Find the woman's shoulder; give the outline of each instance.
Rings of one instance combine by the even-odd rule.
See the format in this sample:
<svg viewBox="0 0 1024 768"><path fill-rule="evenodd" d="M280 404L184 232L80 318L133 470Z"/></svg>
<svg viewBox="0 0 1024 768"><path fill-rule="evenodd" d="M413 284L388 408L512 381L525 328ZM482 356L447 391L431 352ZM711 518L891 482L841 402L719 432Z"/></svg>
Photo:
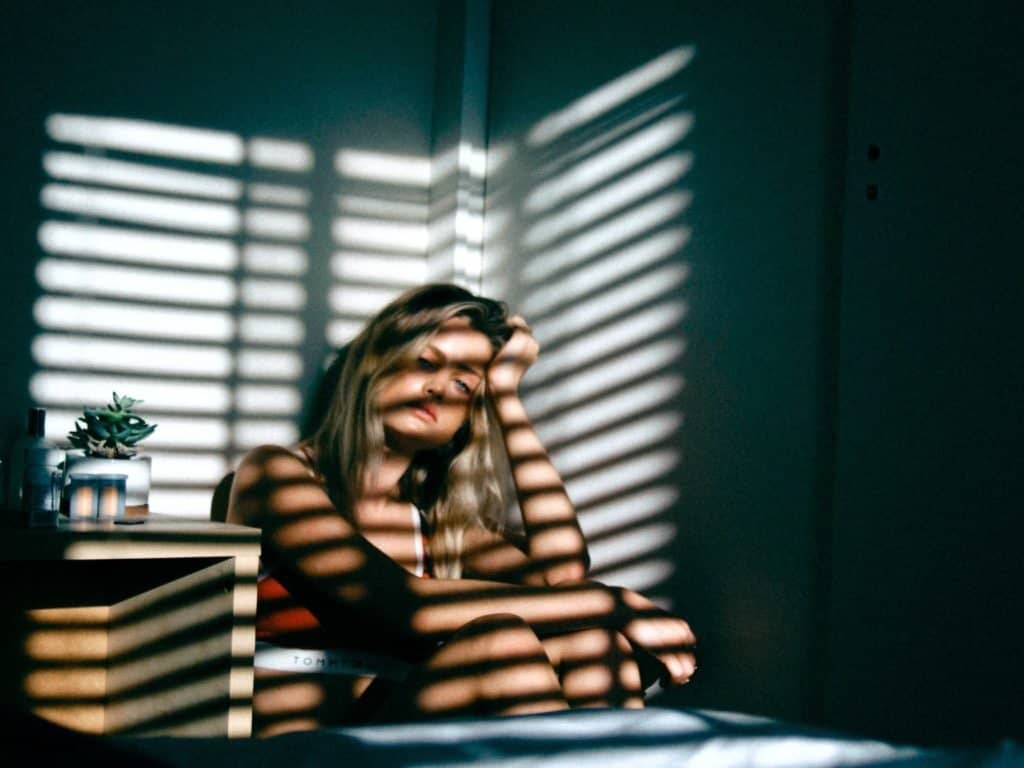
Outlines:
<svg viewBox="0 0 1024 768"><path fill-rule="evenodd" d="M284 481L292 481L299 475L318 478L313 454L306 444L290 446L263 444L250 449L243 457L235 471L234 485L245 487L277 480Z"/></svg>
<svg viewBox="0 0 1024 768"><path fill-rule="evenodd" d="M274 490L283 487L300 487L314 480L319 484L319 477L312 459L312 454L301 445L291 446L264 444L250 449L244 456L235 470L228 510L228 520L252 525L258 523L268 511L267 502Z"/></svg>

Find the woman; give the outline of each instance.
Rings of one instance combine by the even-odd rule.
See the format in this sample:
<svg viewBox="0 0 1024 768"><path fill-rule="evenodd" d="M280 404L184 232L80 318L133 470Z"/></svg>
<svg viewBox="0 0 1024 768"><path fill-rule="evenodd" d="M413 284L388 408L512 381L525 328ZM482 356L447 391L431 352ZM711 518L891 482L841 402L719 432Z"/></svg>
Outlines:
<svg viewBox="0 0 1024 768"><path fill-rule="evenodd" d="M538 346L522 318L508 316L505 306L452 285L430 285L408 291L380 312L352 342L326 417L312 438L293 449L266 445L249 452L235 474L227 520L263 529L263 544L257 636L274 644L258 653L254 706L257 734L330 724L489 713L510 714L550 711L576 706L643 706L639 658L656 659L668 682L685 683L693 672L695 639L688 625L634 592L587 581L588 554L574 508L517 395L521 378L538 356ZM522 542L504 532L499 440L505 446L524 526Z"/></svg>

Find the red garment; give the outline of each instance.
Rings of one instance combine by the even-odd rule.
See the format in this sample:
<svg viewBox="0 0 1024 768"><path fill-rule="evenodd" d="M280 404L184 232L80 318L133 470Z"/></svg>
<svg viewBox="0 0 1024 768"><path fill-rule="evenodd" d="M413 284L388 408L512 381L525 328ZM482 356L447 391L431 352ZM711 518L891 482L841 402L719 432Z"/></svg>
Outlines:
<svg viewBox="0 0 1024 768"><path fill-rule="evenodd" d="M284 646L290 645L311 648L329 648L337 643L332 643L317 617L297 599L271 574L258 579L257 586L258 605L255 630L257 640ZM423 570L417 575L422 578L430 578L432 564L429 552L429 540L426 520L422 513L415 511L418 516L423 559L417 566Z"/></svg>
<svg viewBox="0 0 1024 768"><path fill-rule="evenodd" d="M305 644L320 639L311 647L325 647L326 634L316 616L296 600L274 576L266 576L258 581L257 586L258 601L256 623L256 639L262 641L283 645L294 644L300 636Z"/></svg>

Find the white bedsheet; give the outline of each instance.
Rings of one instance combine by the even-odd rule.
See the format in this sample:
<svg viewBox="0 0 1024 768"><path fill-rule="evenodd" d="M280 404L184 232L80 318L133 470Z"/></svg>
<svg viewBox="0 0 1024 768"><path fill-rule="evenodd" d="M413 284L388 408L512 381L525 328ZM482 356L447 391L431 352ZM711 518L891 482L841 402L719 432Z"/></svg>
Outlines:
<svg viewBox="0 0 1024 768"><path fill-rule="evenodd" d="M737 713L651 707L645 710L576 710L552 714L516 717L442 720L427 723L350 727L285 734L268 739L186 738L174 737L114 738L113 745L158 761L145 763L166 768L197 768L235 766L250 768L467 768L732 768L836 768L844 766L883 768L1024 768L1024 749L1011 740L982 749L927 749L810 728Z"/></svg>
<svg viewBox="0 0 1024 768"><path fill-rule="evenodd" d="M651 708L644 710L583 710L545 715L438 722L429 724L375 726L335 730L370 749L380 761L373 765L460 768L594 768L601 766L716 768L723 766L749 766L753 768L854 766L880 764L923 756L926 750L783 725L766 719L732 713Z"/></svg>

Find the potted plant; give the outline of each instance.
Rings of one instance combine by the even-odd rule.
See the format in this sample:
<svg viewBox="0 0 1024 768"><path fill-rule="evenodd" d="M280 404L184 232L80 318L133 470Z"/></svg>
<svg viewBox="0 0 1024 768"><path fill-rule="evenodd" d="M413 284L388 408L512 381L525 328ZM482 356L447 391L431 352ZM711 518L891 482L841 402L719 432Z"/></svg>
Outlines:
<svg viewBox="0 0 1024 768"><path fill-rule="evenodd" d="M151 458L139 454L141 442L153 433L157 425L147 423L144 418L133 412L133 408L143 401L113 393L113 402L101 408L83 407L83 416L76 420L75 429L67 435L73 449L66 453L64 472L65 485L71 474L127 474L126 493L126 506L131 507L143 507L147 505L151 481Z"/></svg>

